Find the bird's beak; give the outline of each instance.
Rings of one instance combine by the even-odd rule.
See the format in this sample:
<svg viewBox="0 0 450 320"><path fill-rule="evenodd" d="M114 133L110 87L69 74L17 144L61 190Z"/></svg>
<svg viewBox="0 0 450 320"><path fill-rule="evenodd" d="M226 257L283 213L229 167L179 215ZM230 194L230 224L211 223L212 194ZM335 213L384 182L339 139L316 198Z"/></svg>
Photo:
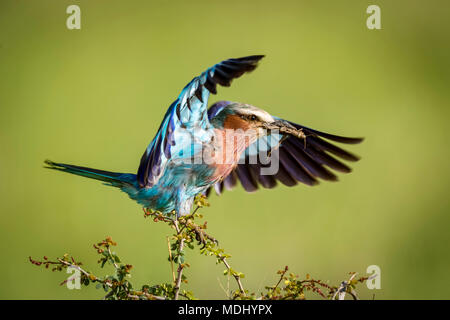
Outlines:
<svg viewBox="0 0 450 320"><path fill-rule="evenodd" d="M305 136L304 132L300 129L295 128L295 127L288 122L284 120L275 120L275 121L268 123L264 123L263 127L268 130L273 131L278 131L282 134L291 135L301 139L305 138Z"/></svg>

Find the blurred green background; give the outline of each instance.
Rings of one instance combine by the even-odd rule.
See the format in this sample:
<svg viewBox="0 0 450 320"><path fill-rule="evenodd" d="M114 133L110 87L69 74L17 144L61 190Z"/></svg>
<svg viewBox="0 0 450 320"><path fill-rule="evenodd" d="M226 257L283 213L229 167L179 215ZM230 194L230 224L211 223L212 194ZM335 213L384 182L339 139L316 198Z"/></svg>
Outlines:
<svg viewBox="0 0 450 320"><path fill-rule="evenodd" d="M89 180L43 169L43 160L48 159L115 171L136 172L141 155L156 131L167 108L191 78L223 59L254 54L268 55L256 71L235 81L231 88L222 88L209 102L226 99L251 103L279 116L324 131L351 136L366 136L364 144L347 148L363 157L350 175L340 175L340 183L325 183L313 188L301 185L247 194L241 188L210 199L212 206L204 211L210 231L233 256L230 261L234 268L245 273L244 287L257 292L276 281L276 271L288 264L291 271L336 283L348 277L349 270L364 274L368 265L381 266L381 290L360 289L362 298L391 299L450 298L447 286L450 282L449 183L448 146L450 41L448 1L236 1L24 1L2 0L0 4L0 212L1 276L0 299L99 299L103 294L92 287L71 291L59 284L67 275L47 272L28 263L28 257L59 256L68 251L96 272L97 256L91 245L109 235L120 244L116 252L132 266L134 284L170 282L166 237L170 231L165 225L144 220L140 207L117 190ZM213 259L189 252L188 287L200 298L226 298L218 282L226 286L226 278ZM66 8L73 3L81 7L82 30L66 29ZM380 5L382 30L366 29L366 7L371 4Z"/></svg>

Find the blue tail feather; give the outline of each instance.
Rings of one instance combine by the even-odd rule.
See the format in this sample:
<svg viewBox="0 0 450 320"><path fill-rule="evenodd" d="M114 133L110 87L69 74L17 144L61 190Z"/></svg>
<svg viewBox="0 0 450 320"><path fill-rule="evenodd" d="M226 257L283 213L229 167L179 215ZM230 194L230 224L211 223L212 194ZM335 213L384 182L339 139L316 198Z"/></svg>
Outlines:
<svg viewBox="0 0 450 320"><path fill-rule="evenodd" d="M56 170L73 174L85 177L102 181L109 185L117 187L122 187L133 184L132 181L135 176L134 174L127 174L107 171L84 167L61 163L56 163L46 159L45 164L46 164L45 168Z"/></svg>

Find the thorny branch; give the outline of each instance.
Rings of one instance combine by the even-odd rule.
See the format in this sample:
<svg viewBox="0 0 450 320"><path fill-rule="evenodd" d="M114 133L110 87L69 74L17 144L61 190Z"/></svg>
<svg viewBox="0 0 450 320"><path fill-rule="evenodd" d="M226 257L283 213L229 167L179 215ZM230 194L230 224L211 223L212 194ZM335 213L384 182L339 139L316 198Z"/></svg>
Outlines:
<svg viewBox="0 0 450 320"><path fill-rule="evenodd" d="M198 196L195 200L196 208L191 215L178 217L174 214L170 215L164 215L160 212L149 210L144 210L144 216L153 218L154 222L164 222L174 229L174 235L167 237L169 257L173 282L154 285L144 285L138 290L134 289L129 279L132 266L128 264L122 264L120 258L110 247L118 245L109 237L93 246L100 256L98 262L102 268L107 264L114 268L115 274L111 276L99 277L80 266L83 264L67 254L51 262L45 255L42 262L28 258L32 264L39 266L43 265L47 269L52 266L52 271L61 271L71 267L79 270L81 275L79 281L86 286L95 282L97 289L103 288L106 293L104 299L112 300L119 299L144 300L161 300L172 299L176 300L181 297L185 299L195 299L191 292L181 289L183 283L188 283L184 270L191 265L184 260L184 252L186 248L193 249L199 245L201 254L216 257L216 263L225 265L224 275L231 276L235 279L238 289L227 296L231 299L253 299L264 300L271 299L278 300L305 299L305 293L310 292L326 299L335 299L344 300L347 293L355 299L359 299L355 290L357 284L373 279L365 277L356 278L356 273L350 273L350 280L341 282L340 286L332 286L320 280L311 279L307 273L305 280L298 280L299 276L288 272L288 267L278 271L279 279L275 285L265 287L265 292L258 293L250 293L244 289L241 280L245 275L233 269L227 261L231 256L218 246L218 240L206 233L207 223L199 224L194 223L195 219L203 217L197 212L200 207L209 206L204 196ZM74 280L73 275L61 283L61 285ZM174 263L178 265L175 273Z"/></svg>
<svg viewBox="0 0 450 320"><path fill-rule="evenodd" d="M175 218L175 214L173 214L174 218L162 214L156 211L144 209L144 217L152 217L155 222L163 221L167 223L175 229L176 234L172 236L175 245L169 246L169 260L172 262L176 260L178 262L177 275L175 282L175 299L178 299L178 292L183 281L183 271L185 267L190 265L185 264L183 251L186 243L190 249L193 249L196 240L200 246L201 244L200 253L207 255L215 255L218 263L223 263L227 269L227 273L233 276L239 288L239 295L247 296L240 279L244 275L233 270L227 260L230 256L224 253L223 249L217 248L218 241L206 232L207 226L206 221L201 225L194 223L196 218L203 217L197 213L198 209L205 206L209 206L204 196L198 196L195 201L197 206L191 215ZM172 257L172 250L178 253Z"/></svg>

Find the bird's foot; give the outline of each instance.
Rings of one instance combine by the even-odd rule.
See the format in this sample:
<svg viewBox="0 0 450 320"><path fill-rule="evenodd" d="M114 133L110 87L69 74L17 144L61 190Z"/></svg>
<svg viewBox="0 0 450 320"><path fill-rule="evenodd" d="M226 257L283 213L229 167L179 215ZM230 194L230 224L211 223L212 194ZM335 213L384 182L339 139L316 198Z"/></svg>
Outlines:
<svg viewBox="0 0 450 320"><path fill-rule="evenodd" d="M218 240L208 234L199 227L197 226L194 228L193 229L196 234L196 240L200 243L198 244L202 244L202 248L201 249L205 248L208 242L208 240L218 245Z"/></svg>
<svg viewBox="0 0 450 320"><path fill-rule="evenodd" d="M180 223L184 224L183 225L191 230L195 233L195 237L198 242L198 244L203 244L202 249L205 248L208 243L208 241L218 245L218 240L217 240L204 231L207 227L206 222L202 225L198 225L194 223L189 219Z"/></svg>

